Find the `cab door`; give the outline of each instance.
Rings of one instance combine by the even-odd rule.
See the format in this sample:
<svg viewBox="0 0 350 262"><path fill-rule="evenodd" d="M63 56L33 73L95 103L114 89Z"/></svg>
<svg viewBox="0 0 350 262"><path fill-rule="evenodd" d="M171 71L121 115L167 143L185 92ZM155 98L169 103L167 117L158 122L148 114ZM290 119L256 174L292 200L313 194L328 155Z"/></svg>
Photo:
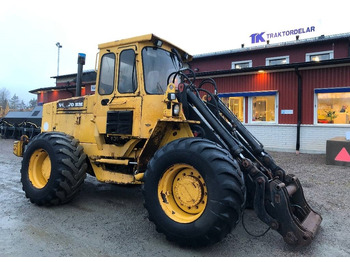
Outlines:
<svg viewBox="0 0 350 262"><path fill-rule="evenodd" d="M140 132L141 110L142 99L140 95L140 88L138 76L138 63L136 46L118 47L118 56L119 58L118 65L115 97L109 105L109 110L107 113L107 134L120 135L134 137L140 137Z"/></svg>
<svg viewBox="0 0 350 262"><path fill-rule="evenodd" d="M100 56L101 55L98 74L97 77L97 82L96 99L94 107L94 119L92 119L96 126L95 131L95 136L98 134L106 134L106 124L107 118L108 104L112 101L115 94L116 65L117 61L117 56L116 49L101 50Z"/></svg>
<svg viewBox="0 0 350 262"><path fill-rule="evenodd" d="M141 111L141 98L139 95L140 91L137 70L138 63L137 58L136 46L123 47L116 48L114 53L111 49L101 57L99 78L98 81L98 98L95 106L96 118L96 122L99 134L103 134L135 137L139 136L139 122Z"/></svg>

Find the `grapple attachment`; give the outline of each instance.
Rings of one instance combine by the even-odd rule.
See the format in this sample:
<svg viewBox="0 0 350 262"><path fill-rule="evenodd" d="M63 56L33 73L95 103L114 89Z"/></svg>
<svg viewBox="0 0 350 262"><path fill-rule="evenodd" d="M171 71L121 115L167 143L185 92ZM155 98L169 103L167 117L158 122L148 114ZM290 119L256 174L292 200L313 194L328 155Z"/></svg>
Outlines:
<svg viewBox="0 0 350 262"><path fill-rule="evenodd" d="M287 175L285 171L277 165L270 155L264 150L263 146L247 129L226 105L219 99L216 84L213 79L204 79L197 88L186 76L182 76L190 82L189 84L183 83L179 84L179 90L178 99L182 104L184 113L187 119L201 121L200 130L200 136L207 138L219 144L224 148L228 150L232 157L237 160L244 175L247 192L247 201L249 205L253 205L256 213L261 220L272 228L279 232L287 243L301 246L309 244L314 238L323 218L311 208L306 201L304 196L302 187L298 179L292 175ZM206 90L201 88L205 84L209 84L213 86L215 90L214 94ZM204 92L206 99L200 99L200 92ZM175 74L181 74L180 71Z"/></svg>
<svg viewBox="0 0 350 262"><path fill-rule="evenodd" d="M283 182L278 179L274 179L269 182L262 177L258 177L255 181L256 185L256 190L254 200L254 209L260 219L270 226L273 229L277 230L288 244L301 246L308 245L314 238L323 218L311 208L306 201L304 196L302 187L298 179L292 175L286 175Z"/></svg>

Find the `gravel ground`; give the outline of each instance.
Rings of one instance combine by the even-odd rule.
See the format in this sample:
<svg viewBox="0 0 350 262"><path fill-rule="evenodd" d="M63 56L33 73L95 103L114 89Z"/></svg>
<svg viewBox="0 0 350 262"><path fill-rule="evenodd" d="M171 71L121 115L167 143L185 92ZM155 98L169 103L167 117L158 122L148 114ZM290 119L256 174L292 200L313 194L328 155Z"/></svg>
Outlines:
<svg viewBox="0 0 350 262"><path fill-rule="evenodd" d="M13 140L0 140L0 256L6 257L31 256L102 256L106 257L111 256L203 256L274 257L284 256L295 257L306 256L341 257L350 256L350 221L348 217L350 209L350 179L350 167L330 166L325 165L325 155L317 155L269 152L285 170L298 176L304 188L305 195L310 205L323 216L323 220L319 232L312 244L302 248L291 247L285 243L277 232L271 230L262 237L253 237L247 234L240 223L222 242L209 247L198 249L182 248L167 241L163 235L157 233L154 226L147 218L147 213L143 206L143 200L140 186L129 186L125 187L99 183L92 176L87 178L82 191L77 198L68 204L55 207L39 207L32 204L26 199L21 188L20 177L20 167L21 159L12 154L12 148ZM263 232L267 227L257 219L252 211L246 211L245 218L247 228L252 232L256 233Z"/></svg>

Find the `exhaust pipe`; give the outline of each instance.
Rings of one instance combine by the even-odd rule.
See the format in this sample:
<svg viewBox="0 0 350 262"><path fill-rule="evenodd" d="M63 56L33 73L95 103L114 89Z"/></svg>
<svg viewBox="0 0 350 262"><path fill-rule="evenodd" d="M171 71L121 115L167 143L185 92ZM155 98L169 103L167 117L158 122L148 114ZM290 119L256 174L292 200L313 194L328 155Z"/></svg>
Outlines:
<svg viewBox="0 0 350 262"><path fill-rule="evenodd" d="M79 53L78 56L78 68L76 84L76 96L81 96L82 76L83 76L83 65L85 65L85 62L86 54L82 53Z"/></svg>

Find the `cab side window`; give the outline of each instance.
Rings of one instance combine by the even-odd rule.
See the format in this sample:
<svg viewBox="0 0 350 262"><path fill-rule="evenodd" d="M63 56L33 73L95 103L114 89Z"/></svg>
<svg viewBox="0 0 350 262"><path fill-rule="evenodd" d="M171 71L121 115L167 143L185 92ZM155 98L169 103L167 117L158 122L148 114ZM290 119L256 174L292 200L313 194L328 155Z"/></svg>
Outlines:
<svg viewBox="0 0 350 262"><path fill-rule="evenodd" d="M113 53L110 53L106 54L102 57L100 74L98 92L99 90L99 94L104 95L108 95L113 93L114 89L115 66L115 54Z"/></svg>
<svg viewBox="0 0 350 262"><path fill-rule="evenodd" d="M132 93L136 91L137 89L137 84L136 63L136 59L134 50L130 49L128 50L123 50L120 55L119 74L118 85L118 89L119 93Z"/></svg>

